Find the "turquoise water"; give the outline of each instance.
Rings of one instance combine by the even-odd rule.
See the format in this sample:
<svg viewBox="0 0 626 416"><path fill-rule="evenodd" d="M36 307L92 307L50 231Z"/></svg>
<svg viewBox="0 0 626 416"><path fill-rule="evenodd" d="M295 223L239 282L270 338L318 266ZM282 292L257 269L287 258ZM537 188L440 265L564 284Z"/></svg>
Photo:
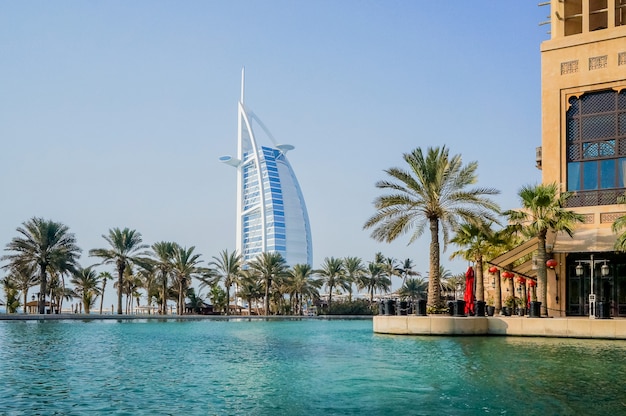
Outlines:
<svg viewBox="0 0 626 416"><path fill-rule="evenodd" d="M626 414L626 342L615 341L490 337L408 337L373 334L371 320L231 321L198 321L0 321L0 415L72 415L95 414L138 415L353 415L359 414L442 415L504 414L509 415Z"/></svg>

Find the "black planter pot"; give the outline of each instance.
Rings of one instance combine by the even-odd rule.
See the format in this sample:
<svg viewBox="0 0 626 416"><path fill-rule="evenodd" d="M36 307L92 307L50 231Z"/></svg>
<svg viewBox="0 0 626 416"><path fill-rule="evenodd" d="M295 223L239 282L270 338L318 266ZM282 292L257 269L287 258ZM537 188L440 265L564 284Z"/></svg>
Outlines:
<svg viewBox="0 0 626 416"><path fill-rule="evenodd" d="M485 315L485 310L486 302L482 301L475 301L475 316L482 317L486 316Z"/></svg>
<svg viewBox="0 0 626 416"><path fill-rule="evenodd" d="M505 316L511 316L511 307L503 307L502 310L502 314Z"/></svg>
<svg viewBox="0 0 626 416"><path fill-rule="evenodd" d="M495 312L495 307L493 306L487 306L486 308L487 316L494 316Z"/></svg>
<svg viewBox="0 0 626 416"><path fill-rule="evenodd" d="M533 318L540 318L541 316L540 306L541 308L541 302L535 301L531 301L530 304L530 317Z"/></svg>
<svg viewBox="0 0 626 416"><path fill-rule="evenodd" d="M526 314L526 309L524 308L518 308L518 315L521 316L525 316Z"/></svg>

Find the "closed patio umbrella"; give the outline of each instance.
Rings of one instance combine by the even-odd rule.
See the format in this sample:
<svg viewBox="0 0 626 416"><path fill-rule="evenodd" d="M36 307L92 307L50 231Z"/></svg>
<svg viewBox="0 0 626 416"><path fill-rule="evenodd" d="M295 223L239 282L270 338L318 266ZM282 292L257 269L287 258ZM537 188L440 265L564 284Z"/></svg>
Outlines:
<svg viewBox="0 0 626 416"><path fill-rule="evenodd" d="M465 273L466 281L464 298L465 304L465 315L475 315L475 307L474 300L475 302L474 289L474 271L470 265Z"/></svg>

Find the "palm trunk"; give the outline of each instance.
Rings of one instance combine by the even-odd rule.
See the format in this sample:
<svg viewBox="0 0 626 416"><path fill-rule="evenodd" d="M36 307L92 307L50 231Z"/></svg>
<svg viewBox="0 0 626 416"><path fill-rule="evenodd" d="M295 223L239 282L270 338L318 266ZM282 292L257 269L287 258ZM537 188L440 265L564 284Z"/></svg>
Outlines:
<svg viewBox="0 0 626 416"><path fill-rule="evenodd" d="M107 278L103 278L103 283L101 295L100 310L100 315L102 315L103 311L103 303L105 290Z"/></svg>
<svg viewBox="0 0 626 416"><path fill-rule="evenodd" d="M476 301L484 301L484 292L483 259L481 254L476 260L475 268L476 268L475 278L476 286Z"/></svg>
<svg viewBox="0 0 626 416"><path fill-rule="evenodd" d="M332 294L333 286L329 286L329 299L328 306L329 312L330 312L332 301Z"/></svg>
<svg viewBox="0 0 626 416"><path fill-rule="evenodd" d="M182 278L179 284L179 293L178 300L177 313L179 316L183 315L184 302L183 289L184 284L183 283Z"/></svg>
<svg viewBox="0 0 626 416"><path fill-rule="evenodd" d="M269 315L269 310L270 298L269 300L270 286L272 282L272 281L271 277L267 277L269 278L266 278L265 297L264 302L265 316Z"/></svg>
<svg viewBox="0 0 626 416"><path fill-rule="evenodd" d="M45 301L47 288L47 284L46 265L40 265L40 292L38 302L38 306L39 314L45 314Z"/></svg>
<svg viewBox="0 0 626 416"><path fill-rule="evenodd" d="M27 313L26 309L26 305L27 301L28 290L24 290L23 293L23 298L24 302L23 303L24 307L23 310L23 314L25 314Z"/></svg>
<svg viewBox="0 0 626 416"><path fill-rule="evenodd" d="M120 315L123 313L122 308L122 304L123 280L123 275L125 267L125 264L121 263L119 264L118 265L118 295L117 310L117 314Z"/></svg>
<svg viewBox="0 0 626 416"><path fill-rule="evenodd" d="M498 269L495 274L495 295L496 293L495 302L495 313L498 314L501 312L502 306L502 300L501 283L500 270Z"/></svg>
<svg viewBox="0 0 626 416"><path fill-rule="evenodd" d="M547 286L546 253L546 235L547 231L539 233L538 238L538 246L537 255L538 259L537 272L537 281L538 301L541 302L541 315L546 316L548 315L547 302Z"/></svg>
<svg viewBox="0 0 626 416"><path fill-rule="evenodd" d="M229 284L225 284L226 288L226 302L227 304L226 313L227 317L230 313L230 286Z"/></svg>
<svg viewBox="0 0 626 416"><path fill-rule="evenodd" d="M439 223L437 218L432 218L430 221L430 229L431 237L429 258L430 256L429 277L428 305L437 308L442 306L440 291L440 249L438 237L439 237Z"/></svg>

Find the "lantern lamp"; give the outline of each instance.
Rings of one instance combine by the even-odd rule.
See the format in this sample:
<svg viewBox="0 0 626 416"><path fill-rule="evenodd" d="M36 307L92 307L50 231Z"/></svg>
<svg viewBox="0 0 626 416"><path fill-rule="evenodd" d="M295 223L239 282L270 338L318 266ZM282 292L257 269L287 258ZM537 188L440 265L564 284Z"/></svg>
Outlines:
<svg viewBox="0 0 626 416"><path fill-rule="evenodd" d="M498 271L498 268L496 266L492 266L488 269L489 273L494 274Z"/></svg>
<svg viewBox="0 0 626 416"><path fill-rule="evenodd" d="M546 266L551 269L554 269L556 266L557 268L558 262L554 259L550 259L546 261Z"/></svg>
<svg viewBox="0 0 626 416"><path fill-rule="evenodd" d="M575 270L576 276L580 277L581 276L583 275L584 271L583 267L580 263L576 266Z"/></svg>

